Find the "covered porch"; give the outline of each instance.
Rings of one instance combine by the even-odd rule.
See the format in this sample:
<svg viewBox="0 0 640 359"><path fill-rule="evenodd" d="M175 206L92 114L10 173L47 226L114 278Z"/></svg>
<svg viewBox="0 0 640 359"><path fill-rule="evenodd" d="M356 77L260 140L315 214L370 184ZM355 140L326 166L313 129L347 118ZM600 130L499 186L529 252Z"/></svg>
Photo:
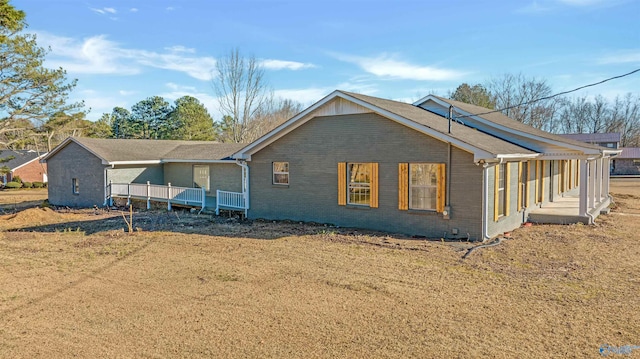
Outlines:
<svg viewBox="0 0 640 359"><path fill-rule="evenodd" d="M545 203L544 205L529 212L528 219L529 222L545 224L569 224L576 223L593 224L595 219L601 214L605 214L609 212L609 206L611 202L609 195L609 173L610 157L600 157L583 159L579 160L579 185L578 192L574 194L565 194L561 197L556 197L550 202Z"/></svg>

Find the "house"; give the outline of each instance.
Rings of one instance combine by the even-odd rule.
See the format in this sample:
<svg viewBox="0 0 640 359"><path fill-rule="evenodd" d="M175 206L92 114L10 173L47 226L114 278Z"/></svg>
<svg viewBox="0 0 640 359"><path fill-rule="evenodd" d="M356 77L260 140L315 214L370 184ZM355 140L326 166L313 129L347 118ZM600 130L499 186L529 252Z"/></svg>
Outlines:
<svg viewBox="0 0 640 359"><path fill-rule="evenodd" d="M592 144L612 149L618 149L621 141L621 133L575 133L573 134L560 134L561 137Z"/></svg>
<svg viewBox="0 0 640 359"><path fill-rule="evenodd" d="M0 180L3 185L13 180L16 176L20 177L23 182L47 182L47 169L45 164L42 164L38 161L46 154L41 154L35 151L29 150L0 150L0 159L3 161L0 166L3 170L0 173Z"/></svg>
<svg viewBox="0 0 640 359"><path fill-rule="evenodd" d="M608 185L608 161L620 151L568 139L536 129L511 119L501 113L435 96L427 96L413 105L349 92L335 91L299 114L232 156L246 162L250 170L248 216L252 218L285 219L335 224L340 226L359 227L429 237L487 239L516 228L528 220L548 221L553 212L544 212L560 203L571 203L571 211L559 221L590 223L609 206Z"/></svg>
<svg viewBox="0 0 640 359"><path fill-rule="evenodd" d="M242 209L249 218L314 222L408 234L433 238L463 238L485 240L516 228L525 222L590 223L610 205L608 162L621 151L560 137L525 125L495 111L430 95L412 104L341 91L335 91L251 144L235 145L165 141L68 139L45 158L50 170L50 200L52 204L87 205L105 203L118 183L136 183L137 189L150 197L151 190L171 193L168 183L200 187L205 183L216 208ZM199 172L202 164L208 165L208 174L219 173L206 182ZM130 186L126 191L119 189L117 193L134 193Z"/></svg>
<svg viewBox="0 0 640 359"><path fill-rule="evenodd" d="M110 184L172 185L176 187L194 187L204 189L206 198L201 199L216 202L212 194L217 189L224 189L230 191L241 191L241 177L242 169L230 156L243 145L205 142L123 139L102 139L69 137L43 158L50 171L49 187L49 202L54 205L77 207L100 206L106 204L109 196Z"/></svg>
<svg viewBox="0 0 640 359"><path fill-rule="evenodd" d="M616 157L613 161L611 175L640 175L640 148L627 147L623 147L621 154Z"/></svg>

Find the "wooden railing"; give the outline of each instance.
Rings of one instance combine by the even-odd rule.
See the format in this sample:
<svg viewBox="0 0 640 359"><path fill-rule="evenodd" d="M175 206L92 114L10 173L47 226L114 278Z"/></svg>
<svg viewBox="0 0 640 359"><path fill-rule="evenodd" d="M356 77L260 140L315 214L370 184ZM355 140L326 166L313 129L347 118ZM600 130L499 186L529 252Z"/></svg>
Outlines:
<svg viewBox="0 0 640 359"><path fill-rule="evenodd" d="M216 215L220 215L219 214L221 207L232 209L245 210L245 216L247 208L248 210L246 197L244 193L216 190Z"/></svg>
<svg viewBox="0 0 640 359"><path fill-rule="evenodd" d="M148 182L146 184L128 183L130 184L116 183L109 183L105 191L106 197L112 206L113 202L113 198L127 198L129 203L131 198L139 199L143 199L147 201L147 207L149 210L151 201L166 202L168 210L171 210L171 204L180 204L198 207L204 210L206 203L206 194L204 188L191 188L170 186L172 184L164 185L153 185Z"/></svg>

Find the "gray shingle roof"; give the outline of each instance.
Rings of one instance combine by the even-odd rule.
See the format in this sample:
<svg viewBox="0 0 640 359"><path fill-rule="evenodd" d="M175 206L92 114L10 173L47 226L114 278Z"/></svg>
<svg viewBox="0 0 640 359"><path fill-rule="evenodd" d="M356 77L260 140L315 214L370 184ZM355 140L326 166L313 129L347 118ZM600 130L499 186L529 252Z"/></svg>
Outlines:
<svg viewBox="0 0 640 359"><path fill-rule="evenodd" d="M538 129L513 119L499 112L492 112L492 113L480 115L479 117L499 125L503 126L531 135L558 142L563 142L570 145L593 149L601 150L600 146L585 143L583 142L570 139ZM482 107L465 103L444 98L436 96L433 96L468 113L475 114L485 113L492 110Z"/></svg>
<svg viewBox="0 0 640 359"><path fill-rule="evenodd" d="M14 157L6 162L0 163L0 167L5 166L12 169L25 164L39 157L38 153L34 151L20 150L11 151L13 150L2 149L4 150L0 150L0 159L8 159Z"/></svg>
<svg viewBox="0 0 640 359"><path fill-rule="evenodd" d="M592 143L617 142L621 141L621 133L574 133L572 134L560 134L560 136L570 139L583 142Z"/></svg>
<svg viewBox="0 0 640 359"><path fill-rule="evenodd" d="M108 162L131 161L152 161L165 159L188 160L219 160L226 159L235 151L245 145L239 144L227 144L210 141L184 141L162 140L123 139L75 138L73 139L100 157Z"/></svg>
<svg viewBox="0 0 640 359"><path fill-rule="evenodd" d="M528 149L506 141L461 124L452 121L452 126L451 133L448 133L448 121L447 119L411 104L343 91L339 91L345 94L352 97L375 106L446 135L450 136L460 141L495 155L502 154L534 154L537 153Z"/></svg>
<svg viewBox="0 0 640 359"><path fill-rule="evenodd" d="M634 147L623 147L622 150L621 154L616 157L612 158L615 160L616 159L640 159L640 148Z"/></svg>

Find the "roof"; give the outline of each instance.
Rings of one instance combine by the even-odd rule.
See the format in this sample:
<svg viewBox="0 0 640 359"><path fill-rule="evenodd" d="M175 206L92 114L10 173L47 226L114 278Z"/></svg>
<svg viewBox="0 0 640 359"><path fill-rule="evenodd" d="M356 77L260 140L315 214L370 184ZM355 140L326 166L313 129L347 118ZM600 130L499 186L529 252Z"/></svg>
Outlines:
<svg viewBox="0 0 640 359"><path fill-rule="evenodd" d="M578 141L590 143L600 143L621 142L621 133L574 133L572 134L560 134L562 137Z"/></svg>
<svg viewBox="0 0 640 359"><path fill-rule="evenodd" d="M102 160L104 164L151 163L171 162L171 160L182 161L214 161L231 160L229 156L244 145L240 144L227 144L210 141L185 141L163 140L125 139L107 139L89 138L69 137L43 158L46 161L71 142L75 142Z"/></svg>
<svg viewBox="0 0 640 359"><path fill-rule="evenodd" d="M622 150L621 154L615 157L614 159L640 159L640 148L636 147L623 147Z"/></svg>
<svg viewBox="0 0 640 359"><path fill-rule="evenodd" d="M314 117L313 112L335 98L341 98L354 103L404 125L474 153L475 161L496 159L502 156L507 157L535 157L537 153L528 149L495 137L459 123L451 122L451 132L449 132L449 121L441 116L428 111L422 108L406 103L343 91L337 90L324 98L244 148L240 151L234 154L234 158L240 158L249 159L251 155L307 121Z"/></svg>
<svg viewBox="0 0 640 359"><path fill-rule="evenodd" d="M498 111L496 112L491 112L492 110L479 106L435 96L427 96L436 98L441 101L445 102L461 110L470 114L478 114L476 116L498 125L506 127L512 130L515 130L525 134L541 138L574 146L600 151L602 147L567 138L538 129L513 119Z"/></svg>
<svg viewBox="0 0 640 359"><path fill-rule="evenodd" d="M0 167L5 166L13 170L30 162L39 158L45 154L38 154L38 152L30 150L10 150L4 149L0 151L0 159L11 159L6 162L0 163Z"/></svg>

